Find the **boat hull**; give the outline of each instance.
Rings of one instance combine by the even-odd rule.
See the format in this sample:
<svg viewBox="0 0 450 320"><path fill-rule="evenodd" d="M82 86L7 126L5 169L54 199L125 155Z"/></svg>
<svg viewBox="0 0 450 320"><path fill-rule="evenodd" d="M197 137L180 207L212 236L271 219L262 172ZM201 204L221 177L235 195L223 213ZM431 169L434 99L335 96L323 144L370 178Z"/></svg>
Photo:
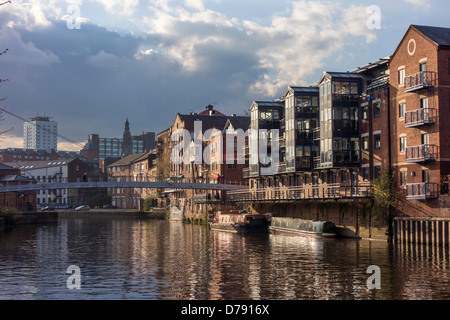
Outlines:
<svg viewBox="0 0 450 320"><path fill-rule="evenodd" d="M222 231L245 234L252 233L269 233L269 221L265 215L255 214L245 214L237 212L218 212L216 218L210 225L211 230L215 230Z"/></svg>
<svg viewBox="0 0 450 320"><path fill-rule="evenodd" d="M233 233L245 234L254 233L268 233L270 232L269 227L269 225L251 226L241 224L237 224L233 225L225 224L211 223L210 225L210 229L212 230L228 232Z"/></svg>
<svg viewBox="0 0 450 320"><path fill-rule="evenodd" d="M327 221L322 221L302 220L298 219L288 218L273 217L271 222L270 231L273 232L278 232L298 234L305 235L310 235L327 238L335 238L337 235L337 230L335 224L331 222Z"/></svg>

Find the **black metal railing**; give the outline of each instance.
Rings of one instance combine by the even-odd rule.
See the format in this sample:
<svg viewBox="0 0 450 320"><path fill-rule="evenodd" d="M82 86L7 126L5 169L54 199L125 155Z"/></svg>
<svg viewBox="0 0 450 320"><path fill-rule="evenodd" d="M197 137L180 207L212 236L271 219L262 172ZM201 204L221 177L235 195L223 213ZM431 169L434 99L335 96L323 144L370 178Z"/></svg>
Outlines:
<svg viewBox="0 0 450 320"><path fill-rule="evenodd" d="M435 72L427 71L421 71L421 72L408 76L405 77L404 86L404 91L407 92L413 92L415 91L434 87L436 84L436 74Z"/></svg>
<svg viewBox="0 0 450 320"><path fill-rule="evenodd" d="M231 202L253 202L276 201L290 201L303 200L318 199L322 200L333 199L360 198L370 198L372 195L372 186L369 182L362 184L355 185L339 184L329 184L311 185L269 188L235 191L227 192L227 200Z"/></svg>
<svg viewBox="0 0 450 320"><path fill-rule="evenodd" d="M409 184L406 185L406 194L407 200L420 200L433 199L437 199L438 195L438 184L436 183L424 182L423 183L419 183Z"/></svg>
<svg viewBox="0 0 450 320"><path fill-rule="evenodd" d="M416 162L435 161L437 158L438 152L438 148L434 145L425 144L423 145L407 147L406 150L406 162Z"/></svg>
<svg viewBox="0 0 450 320"><path fill-rule="evenodd" d="M423 125L433 124L436 123L437 115L436 109L432 108L422 108L420 109L415 110L407 112L406 111L405 118L405 127L413 127Z"/></svg>

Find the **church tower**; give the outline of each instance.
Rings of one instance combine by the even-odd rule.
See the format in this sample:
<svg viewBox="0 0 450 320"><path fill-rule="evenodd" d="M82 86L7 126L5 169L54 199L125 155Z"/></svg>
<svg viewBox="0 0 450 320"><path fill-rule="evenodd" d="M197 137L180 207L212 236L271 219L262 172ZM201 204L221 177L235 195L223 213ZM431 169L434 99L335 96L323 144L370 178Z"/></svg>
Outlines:
<svg viewBox="0 0 450 320"><path fill-rule="evenodd" d="M128 118L127 117L125 124L125 129L123 134L122 151L122 156L126 156L132 154L132 140L130 131L129 126Z"/></svg>

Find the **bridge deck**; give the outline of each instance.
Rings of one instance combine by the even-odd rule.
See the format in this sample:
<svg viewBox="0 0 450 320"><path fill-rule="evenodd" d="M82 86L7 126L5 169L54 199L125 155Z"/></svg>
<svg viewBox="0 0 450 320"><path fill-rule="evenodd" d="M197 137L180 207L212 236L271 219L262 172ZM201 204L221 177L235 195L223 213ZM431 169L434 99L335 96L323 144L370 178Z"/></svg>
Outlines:
<svg viewBox="0 0 450 320"><path fill-rule="evenodd" d="M200 183L167 182L125 182L107 181L105 182L75 182L53 183L17 184L19 185L3 184L0 188L0 193L5 192L30 191L38 190L61 189L78 189L101 188L146 188L169 189L186 189L209 190L241 190L249 187L242 185L222 184Z"/></svg>

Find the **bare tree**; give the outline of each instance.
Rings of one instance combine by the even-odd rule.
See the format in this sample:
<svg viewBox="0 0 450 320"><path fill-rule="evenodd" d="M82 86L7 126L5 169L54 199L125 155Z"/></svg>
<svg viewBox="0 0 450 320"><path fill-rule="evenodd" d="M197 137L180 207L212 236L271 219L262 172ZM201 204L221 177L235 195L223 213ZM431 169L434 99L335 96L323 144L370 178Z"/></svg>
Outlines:
<svg viewBox="0 0 450 320"><path fill-rule="evenodd" d="M14 129L12 127L6 130L0 130L0 141L4 139L6 134ZM4 120L3 115L3 111L4 110L0 109L0 122ZM9 81L9 79L0 79L0 84L4 82ZM3 50L5 51L0 52L0 56L4 54L9 50L7 49ZM0 99L0 103L1 103L6 100L6 97ZM1 5L5 4L7 2L0 4ZM9 0L8 2L10 2Z"/></svg>

